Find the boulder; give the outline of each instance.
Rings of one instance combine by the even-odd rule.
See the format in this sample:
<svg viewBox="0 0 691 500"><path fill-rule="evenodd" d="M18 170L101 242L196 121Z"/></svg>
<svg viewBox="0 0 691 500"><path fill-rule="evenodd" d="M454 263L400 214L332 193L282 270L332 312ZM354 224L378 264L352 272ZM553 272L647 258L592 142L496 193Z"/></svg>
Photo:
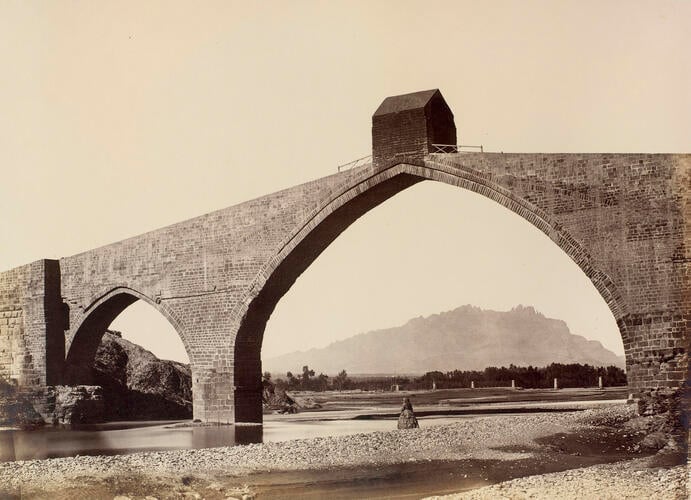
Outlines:
<svg viewBox="0 0 691 500"><path fill-rule="evenodd" d="M660 431L656 431L651 433L647 435L641 440L640 445L642 448L650 450L659 450L666 446L669 440L669 436L665 433Z"/></svg>
<svg viewBox="0 0 691 500"><path fill-rule="evenodd" d="M313 397L298 398L296 397L295 399L298 405L302 409L321 409L322 405L316 401Z"/></svg>
<svg viewBox="0 0 691 500"><path fill-rule="evenodd" d="M159 359L152 353L137 345L122 338L118 331L106 331L96 354L93 375L94 383L102 386L105 403L105 415L107 420L147 420L170 419L188 419L192 417L192 405L191 372L189 365L173 361Z"/></svg>
<svg viewBox="0 0 691 500"><path fill-rule="evenodd" d="M275 385L269 381L263 381L262 403L264 411L274 411L280 413L298 413L298 403L282 389L275 387Z"/></svg>
<svg viewBox="0 0 691 500"><path fill-rule="evenodd" d="M97 423L109 420L140 420L187 419L192 417L192 406L191 373L189 365L160 359L147 350L122 338L119 332L107 331L104 335L97 351L90 385L64 386L51 386L27 389L20 393L10 382L0 381L0 426L27 426L45 423L58 424L74 424Z"/></svg>
<svg viewBox="0 0 691 500"><path fill-rule="evenodd" d="M48 423L63 425L95 423L103 422L105 418L103 392L101 386L90 386L81 385L77 386L51 386L46 388L46 407L47 411L44 416Z"/></svg>
<svg viewBox="0 0 691 500"><path fill-rule="evenodd" d="M20 394L15 385L0 378L0 426L17 427L32 427L39 426L44 424L44 420L31 403L30 398L23 394Z"/></svg>

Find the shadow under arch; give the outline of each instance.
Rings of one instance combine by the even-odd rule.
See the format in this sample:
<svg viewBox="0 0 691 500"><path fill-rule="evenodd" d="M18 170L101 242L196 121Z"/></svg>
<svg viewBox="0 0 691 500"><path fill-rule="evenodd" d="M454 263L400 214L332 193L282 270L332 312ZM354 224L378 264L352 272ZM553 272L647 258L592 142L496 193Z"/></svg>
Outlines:
<svg viewBox="0 0 691 500"><path fill-rule="evenodd" d="M75 333L68 346L64 364L63 383L69 385L87 384L91 383L92 370L96 353L107 328L125 309L139 300L146 302L165 317L180 337L191 363L192 358L190 346L184 336L177 320L163 305L157 303L147 296L133 289L126 287L117 287L94 300L85 310L75 329Z"/></svg>
<svg viewBox="0 0 691 500"><path fill-rule="evenodd" d="M412 161L378 169L367 167L342 185L309 216L305 223L294 231L259 274L246 298L232 315L240 324L234 343L234 374L236 422L261 422L261 347L267 322L278 302L298 278L335 239L361 216L398 193L424 180L442 182L478 193L502 205L525 219L544 233L571 258L588 277L607 304L618 325L624 346L628 346L628 336L624 319L628 312L627 307L609 276L593 266L590 255L559 223L538 207L491 180L489 176L466 167L450 166L440 162Z"/></svg>

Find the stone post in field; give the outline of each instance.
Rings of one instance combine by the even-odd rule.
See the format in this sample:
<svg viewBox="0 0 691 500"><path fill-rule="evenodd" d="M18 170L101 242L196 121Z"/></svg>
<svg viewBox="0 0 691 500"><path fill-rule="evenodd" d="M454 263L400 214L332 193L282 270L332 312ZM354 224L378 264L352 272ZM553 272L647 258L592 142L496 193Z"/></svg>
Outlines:
<svg viewBox="0 0 691 500"><path fill-rule="evenodd" d="M398 421L398 429L408 429L419 428L419 425L413 411L412 405L409 398L405 398Z"/></svg>

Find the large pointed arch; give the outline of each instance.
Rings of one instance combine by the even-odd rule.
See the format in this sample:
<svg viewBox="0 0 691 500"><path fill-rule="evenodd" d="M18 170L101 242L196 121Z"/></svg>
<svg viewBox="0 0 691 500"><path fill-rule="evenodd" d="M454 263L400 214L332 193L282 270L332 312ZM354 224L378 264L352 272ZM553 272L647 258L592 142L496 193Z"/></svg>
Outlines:
<svg viewBox="0 0 691 500"><path fill-rule="evenodd" d="M248 394L255 392L261 369L260 353L266 324L277 303L290 288L295 281L338 236L361 216L401 191L424 180L442 182L478 193L498 203L524 218L544 233L572 259L588 277L609 307L619 327L623 342L627 345L627 336L624 318L628 311L615 285L608 275L595 267L589 254L560 224L539 208L493 181L490 176L466 167L450 167L441 162L419 162L411 161L381 169L365 168L336 189L284 242L256 279L248 295L233 315L240 325L234 342L235 358L234 372L236 391L236 406L239 410L248 405L240 400ZM240 413L237 420L245 420Z"/></svg>

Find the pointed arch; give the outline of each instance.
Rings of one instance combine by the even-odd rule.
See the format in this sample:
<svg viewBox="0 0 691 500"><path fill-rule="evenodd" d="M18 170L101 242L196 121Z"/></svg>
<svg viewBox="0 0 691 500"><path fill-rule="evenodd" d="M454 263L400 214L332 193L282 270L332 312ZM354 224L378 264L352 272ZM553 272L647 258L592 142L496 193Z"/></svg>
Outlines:
<svg viewBox="0 0 691 500"><path fill-rule="evenodd" d="M258 275L245 299L232 315L239 326L234 342L236 401L237 408L243 406L239 400L245 392L252 393L261 375L260 351L266 324L281 297L287 292L295 281L338 236L361 216L403 190L425 180L442 182L478 193L498 203L522 217L545 234L571 258L587 276L604 299L618 324L624 345L628 343L624 319L628 313L626 305L609 276L594 266L590 255L559 223L543 210L493 181L490 176L466 167L450 167L440 162L419 162L401 163L382 169L367 167L333 191L329 197L314 210L301 226L295 229Z"/></svg>
<svg viewBox="0 0 691 500"><path fill-rule="evenodd" d="M74 329L74 334L66 343L65 349L66 353L63 382L69 385L89 383L90 377L96 352L107 328L125 309L138 300L146 302L163 315L173 327L180 337L190 360L192 360L190 344L183 333L180 323L173 313L163 304L158 303L146 295L128 287L117 287L94 299L79 317Z"/></svg>

